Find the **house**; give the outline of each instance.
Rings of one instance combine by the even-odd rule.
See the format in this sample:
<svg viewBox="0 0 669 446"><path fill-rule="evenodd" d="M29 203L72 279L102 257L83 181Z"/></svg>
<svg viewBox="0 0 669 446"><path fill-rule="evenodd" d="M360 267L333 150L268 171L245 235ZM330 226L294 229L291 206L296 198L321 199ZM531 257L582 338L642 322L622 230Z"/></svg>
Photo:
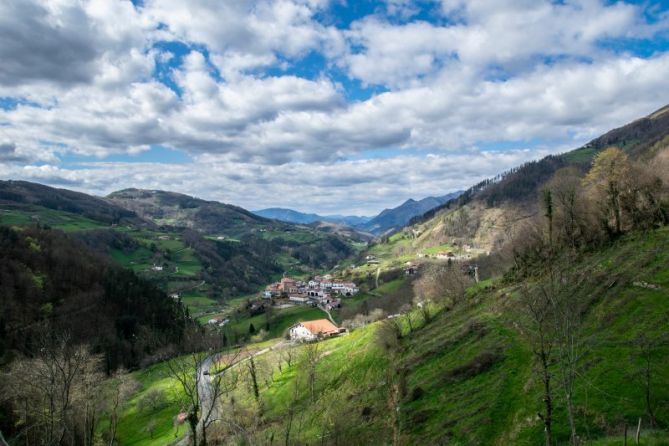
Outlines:
<svg viewBox="0 0 669 446"><path fill-rule="evenodd" d="M336 327L333 323L326 319L321 319L317 320L300 322L292 326L289 330L290 339L296 341L311 341L320 338L334 336L342 332L340 328Z"/></svg>
<svg viewBox="0 0 669 446"><path fill-rule="evenodd" d="M290 295L289 297L289 301L290 301L303 304L309 302L309 298L308 297L304 297L297 295Z"/></svg>
<svg viewBox="0 0 669 446"><path fill-rule="evenodd" d="M286 277L285 277L281 279L280 286L282 292L287 294L289 293L293 293L297 292L297 282L293 279Z"/></svg>

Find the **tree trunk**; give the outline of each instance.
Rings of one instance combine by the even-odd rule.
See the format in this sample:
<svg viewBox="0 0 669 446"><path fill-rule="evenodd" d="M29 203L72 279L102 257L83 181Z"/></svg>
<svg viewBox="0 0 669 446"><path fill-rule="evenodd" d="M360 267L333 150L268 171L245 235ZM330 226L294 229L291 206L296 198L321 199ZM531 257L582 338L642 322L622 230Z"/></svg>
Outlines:
<svg viewBox="0 0 669 446"><path fill-rule="evenodd" d="M551 446L552 442L552 434L551 430L552 426L552 405L551 382L551 378L548 366L548 358L546 352L542 350L540 354L542 367L544 388L544 398L543 398L545 409L545 414L541 416L544 424L544 430L545 446Z"/></svg>
<svg viewBox="0 0 669 446"><path fill-rule="evenodd" d="M197 439L197 427L198 421L194 414L189 414L188 421L191 431L192 441L192 445L194 446L198 446Z"/></svg>
<svg viewBox="0 0 669 446"><path fill-rule="evenodd" d="M636 445L639 445L641 428L642 418L640 417L638 421L637 429L636 433L635 440Z"/></svg>
<svg viewBox="0 0 669 446"><path fill-rule="evenodd" d="M571 434L571 440L572 446L577 446L578 442L576 431L573 404L571 394L567 394L567 406L568 416Z"/></svg>
<svg viewBox="0 0 669 446"><path fill-rule="evenodd" d="M206 426L204 422L203 421L202 428L202 432L201 437L200 446L207 446Z"/></svg>
<svg viewBox="0 0 669 446"><path fill-rule="evenodd" d="M249 370L252 380L253 390L256 401L258 401L259 397L259 389L257 380L257 376L255 364L253 357L251 355L250 362Z"/></svg>
<svg viewBox="0 0 669 446"><path fill-rule="evenodd" d="M627 423L625 423L624 430L624 446L627 446L628 444L627 440L628 436L628 428Z"/></svg>

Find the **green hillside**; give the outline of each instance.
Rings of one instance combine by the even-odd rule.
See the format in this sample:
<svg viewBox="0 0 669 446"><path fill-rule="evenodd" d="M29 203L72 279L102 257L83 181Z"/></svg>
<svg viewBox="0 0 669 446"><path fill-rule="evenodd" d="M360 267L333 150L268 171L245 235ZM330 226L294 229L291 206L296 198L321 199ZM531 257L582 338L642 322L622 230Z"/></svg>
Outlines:
<svg viewBox="0 0 669 446"><path fill-rule="evenodd" d="M37 224L73 233L95 251L107 256L152 282L168 293L182 295L193 316L204 318L221 310L223 300L256 292L285 272L298 277L328 270L365 245L353 234L335 234L313 227L289 224L262 218L238 207L163 191L126 190L112 194L110 198L102 198L27 182L1 181L0 186L0 225L24 227Z"/></svg>
<svg viewBox="0 0 669 446"><path fill-rule="evenodd" d="M256 439L285 438L291 411L294 418L290 444L319 444L325 436L325 444L362 444L392 444L393 424L398 428L399 444L539 444L542 440L542 424L536 415L542 408L542 389L531 347L520 326L519 283L495 281L470 289L466 301L441 311L427 324L417 310L412 314L414 331L409 333L406 318L400 318L403 336L392 350L384 349L379 341L388 322L379 322L351 332L348 336L320 343L313 400L306 381L304 351L295 355L304 358L278 371L279 353L264 357L272 371L266 388L261 391L261 404L267 409ZM604 250L584 255L567 269L588 277L575 291L584 308L578 376L573 394L578 435L587 444L615 444L626 423L634 431L641 416L643 444L668 444L658 439L669 437L669 399L669 347L665 340L669 311L669 229L626 236ZM555 378L553 436L558 445L570 440L564 398L557 381L558 364L551 364L551 372ZM646 337L651 344L651 402L658 431L651 432L645 404L642 368L645 359L637 341ZM251 397L243 389L238 397L254 411ZM389 402L396 397L398 420L393 420Z"/></svg>

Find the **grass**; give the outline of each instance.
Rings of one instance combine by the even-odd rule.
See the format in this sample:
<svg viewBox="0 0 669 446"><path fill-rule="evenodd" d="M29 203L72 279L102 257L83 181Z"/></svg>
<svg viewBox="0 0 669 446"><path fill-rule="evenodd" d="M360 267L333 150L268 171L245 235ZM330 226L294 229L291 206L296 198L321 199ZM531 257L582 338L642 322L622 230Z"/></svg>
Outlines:
<svg viewBox="0 0 669 446"><path fill-rule="evenodd" d="M269 328L265 336L266 340L283 336L289 327L298 322L310 320L327 318L327 316L323 311L313 307L302 305L284 309L273 309L273 315L271 316ZM252 323L256 332L266 329L267 317L264 313L252 317L239 320L233 320L225 329L244 335L250 333L249 328Z"/></svg>
<svg viewBox="0 0 669 446"><path fill-rule="evenodd" d="M444 244L440 245L427 248L423 250L424 253L430 255L439 254L437 253L444 252L453 251L454 248L449 244Z"/></svg>
<svg viewBox="0 0 669 446"><path fill-rule="evenodd" d="M118 427L118 443L125 446L143 446L164 445L175 440L175 428L173 424L173 418L181 409L180 405L175 402L180 397L180 390L176 382L168 376L166 363L161 363L131 374L131 378L137 380L140 384L140 389L125 405ZM152 412L139 410L138 405L139 400L150 390L157 389L164 391L169 402L159 410ZM145 430L149 423L155 423L155 429L153 437ZM183 425L178 428L178 437L185 433L187 426Z"/></svg>
<svg viewBox="0 0 669 446"><path fill-rule="evenodd" d="M49 209L38 206L30 206L30 207L18 209L0 209L0 225L23 226L38 223L50 226L50 227L68 232L80 231L107 227L109 226L80 215L67 212Z"/></svg>
<svg viewBox="0 0 669 446"><path fill-rule="evenodd" d="M468 289L466 302L435 314L426 325L418 311L412 313L414 331L410 334L405 315L398 320L404 334L393 357L377 340L390 338L381 331L383 322L367 325L344 336L317 343L319 360L314 370L314 394L310 391L307 352L312 346L295 346L289 366L285 351L273 350L255 359L260 381L260 402L256 402L246 380L235 390L235 411L248 416L245 422L256 423L254 443L267 444L270 438L284 442L289 430L289 444L392 444L393 413L397 413L401 444L504 445L535 445L542 442L542 425L536 414L542 409L542 388L528 340L519 328L518 293L515 284L491 279ZM638 372L641 364L632 341L642 333L653 339L665 334L669 311L669 229L630 235L602 250L564 264L584 274L586 282L573 295L587 304L582 328L587 345L579 370L579 379L573 395L577 416L577 427L585 445L602 446L621 444L623 426L635 426L639 416L648 424ZM658 345L652 356L652 392L656 415L661 427L669 424L669 345ZM555 411L553 429L555 444L567 444L569 437L564 398L559 386L559 370L552 366ZM269 337L277 337L295 320L325 317L321 311L306 306L277 311ZM667 430L644 431L641 443L653 446L667 445ZM248 323L262 329L265 320L263 315L232 323L238 330L248 332ZM400 280L384 284L388 293L398 288ZM137 430L149 420L145 418L133 425Z"/></svg>

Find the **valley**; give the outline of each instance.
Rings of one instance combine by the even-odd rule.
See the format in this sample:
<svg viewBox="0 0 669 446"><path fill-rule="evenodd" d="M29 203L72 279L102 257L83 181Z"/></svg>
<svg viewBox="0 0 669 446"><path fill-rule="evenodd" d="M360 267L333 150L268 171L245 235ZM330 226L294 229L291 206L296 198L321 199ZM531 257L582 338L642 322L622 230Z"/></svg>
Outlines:
<svg viewBox="0 0 669 446"><path fill-rule="evenodd" d="M632 430L646 446L666 444L669 415L669 344L666 337L669 258L667 150L658 131L648 133L650 139L619 144L648 123L642 120L606 135L576 151L531 162L476 185L387 234L375 237L330 223L295 224L266 219L236 207L164 191L131 189L97 197L20 181L0 181L0 225L3 237L2 289L2 366L8 382L18 383L0 410L24 420L37 417L10 403L22 397L43 405L40 393L21 393L44 379L32 371L49 370L54 363L77 361L71 404L87 416L97 415L92 437L119 445L210 444L536 444L547 436L553 444L615 445ZM645 119L669 132L662 112ZM621 196L607 202L614 181ZM44 327L65 338L44 338ZM66 412L57 412L63 423L75 423ZM93 348L77 354L85 339ZM109 310L103 317L96 314L100 305ZM0 423L3 433L17 428ZM30 431L36 440L43 432Z"/></svg>

